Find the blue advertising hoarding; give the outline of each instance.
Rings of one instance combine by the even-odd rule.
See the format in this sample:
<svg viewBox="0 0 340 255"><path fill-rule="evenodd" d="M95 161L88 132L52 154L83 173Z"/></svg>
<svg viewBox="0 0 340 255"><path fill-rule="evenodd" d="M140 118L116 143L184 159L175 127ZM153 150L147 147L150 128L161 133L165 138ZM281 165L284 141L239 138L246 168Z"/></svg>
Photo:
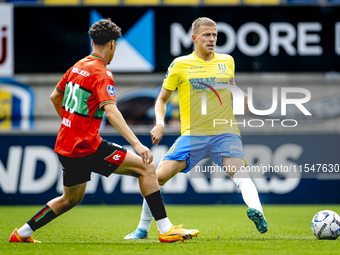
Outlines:
<svg viewBox="0 0 340 255"><path fill-rule="evenodd" d="M248 135L243 137L244 149L249 164L263 170L265 166L280 167L289 167L296 170L293 174L289 176L283 172L278 172L256 174L250 173L259 192L262 203L340 203L340 179L338 153L339 135L334 134L324 135L313 135ZM53 198L62 194L62 173L58 158L53 149L56 137L55 135L2 135L0 137L1 144L0 157L0 204L4 205L29 204L43 204ZM179 174L169 181L163 188L163 196L166 204L220 204L243 203L241 193L229 177L211 178L205 174L200 176L189 174ZM133 204L142 202L137 179L132 177L116 175L114 174L107 178L92 173L92 179L88 183L86 193L82 203L87 204ZM151 144L150 135L139 135L138 137L142 143L151 148L156 166L178 136L172 135L165 135L160 145L156 147ZM128 144L121 136L103 136L106 140L123 145ZM130 145L125 147L132 149Z"/></svg>
<svg viewBox="0 0 340 255"><path fill-rule="evenodd" d="M110 18L122 28L122 36L117 43L117 49L114 59L108 68L115 72L160 72L165 73L174 58L192 53L193 47L191 27L192 22L199 17L209 17L217 22L218 39L216 48L216 52L230 54L236 59L236 72L338 72L340 68L340 35L339 6L230 6L226 7L210 6L198 6L193 7L185 6L155 6L151 8L146 6L131 7L121 6L84 6L80 7L22 6L14 6L14 25L15 73L47 73L64 72L78 60L89 54L89 38L87 33L89 26L102 17ZM31 36L26 24L34 28L39 36L40 44L36 44L34 40L26 40ZM36 54L37 51L48 52L50 54ZM53 59L53 65L46 65L51 59ZM51 51L50 48L61 49L62 55L59 50ZM32 18L27 20L27 11ZM20 43L25 40L25 44Z"/></svg>

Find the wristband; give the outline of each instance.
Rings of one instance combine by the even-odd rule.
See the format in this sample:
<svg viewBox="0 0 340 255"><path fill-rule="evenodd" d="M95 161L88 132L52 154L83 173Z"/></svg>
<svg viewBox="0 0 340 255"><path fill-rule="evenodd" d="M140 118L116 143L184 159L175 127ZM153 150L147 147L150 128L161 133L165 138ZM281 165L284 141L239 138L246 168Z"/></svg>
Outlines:
<svg viewBox="0 0 340 255"><path fill-rule="evenodd" d="M156 125L160 125L164 126L164 120L156 120Z"/></svg>

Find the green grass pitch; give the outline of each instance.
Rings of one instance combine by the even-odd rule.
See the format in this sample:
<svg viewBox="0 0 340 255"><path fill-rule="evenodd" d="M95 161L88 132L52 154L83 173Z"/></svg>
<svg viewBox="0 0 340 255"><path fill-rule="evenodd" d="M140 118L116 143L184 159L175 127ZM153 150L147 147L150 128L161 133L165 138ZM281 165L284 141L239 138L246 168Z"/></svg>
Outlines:
<svg viewBox="0 0 340 255"><path fill-rule="evenodd" d="M313 235L310 227L312 218L318 211L325 209L340 212L340 205L264 205L265 214L270 230L264 234L258 234L254 224L246 216L246 206L240 205L206 206L166 206L168 215L173 224L184 223L185 228L196 228L200 230L198 237L184 242L170 243L159 243L156 224L152 224L148 240L123 240L124 236L134 230L139 221L141 206L109 206L105 205L89 206L80 205L56 219L46 226L36 231L34 238L43 242L41 244L9 243L8 239L14 228L20 227L34 214L39 210L42 206L0 206L0 254L56 254L60 255L79 254L206 254L339 254L340 248L340 239L331 241L317 240Z"/></svg>

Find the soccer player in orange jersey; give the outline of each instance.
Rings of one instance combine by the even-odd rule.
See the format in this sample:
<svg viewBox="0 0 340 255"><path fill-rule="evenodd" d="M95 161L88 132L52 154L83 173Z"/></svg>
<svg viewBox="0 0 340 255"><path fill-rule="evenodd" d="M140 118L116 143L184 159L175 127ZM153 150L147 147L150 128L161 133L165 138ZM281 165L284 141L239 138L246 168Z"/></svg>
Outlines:
<svg viewBox="0 0 340 255"><path fill-rule="evenodd" d="M58 155L63 169L63 175L64 191L62 196L55 198L50 201L25 224L19 229L15 229L9 239L10 242L29 242L34 243L38 242L31 237L32 233L52 220L80 203L85 193L86 184L90 179L91 172L95 172L108 177L112 173L133 176L139 178L140 188L157 223L160 242L169 242L182 241L198 235L199 231L183 229L179 226L173 226L167 217L156 176L152 153L147 147L143 146L128 126L116 106L116 98L114 82L112 74L105 66L112 61L116 48L117 40L121 35L121 29L108 18L95 23L88 32L92 39L93 53L79 61L67 71L52 93L50 97L58 114L63 120L56 140L55 151ZM112 125L133 147L139 156L114 143L103 140L99 134L99 130L104 112Z"/></svg>

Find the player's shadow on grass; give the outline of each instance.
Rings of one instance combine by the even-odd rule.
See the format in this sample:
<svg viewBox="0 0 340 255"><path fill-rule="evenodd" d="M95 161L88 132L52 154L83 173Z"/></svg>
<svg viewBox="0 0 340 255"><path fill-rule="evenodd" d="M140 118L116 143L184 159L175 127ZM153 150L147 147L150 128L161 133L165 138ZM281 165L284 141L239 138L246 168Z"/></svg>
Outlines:
<svg viewBox="0 0 340 255"><path fill-rule="evenodd" d="M267 235L269 236L263 236L253 237L255 236L247 237L235 237L227 238L229 237L224 238L225 240L234 241L261 241L259 242L266 241L276 241L281 240L279 241L297 240L295 241L302 240L317 240L316 238L312 236L308 237L304 236L298 237L277 236L271 236Z"/></svg>
<svg viewBox="0 0 340 255"><path fill-rule="evenodd" d="M72 242L72 247L86 245L95 245L106 246L106 245L110 246L114 245L121 246L125 246L146 245L163 245L164 247L164 243L161 243L159 240L156 239L152 240L128 240L116 241L104 240L101 242L80 242L82 241L76 242ZM51 242L47 241L42 243L38 245L66 245L64 246L70 245L70 242ZM190 240L192 241L186 240L188 241L181 242L165 243L170 245L172 244L181 243L183 243L182 244L190 242L190 243L194 243L197 241L193 240Z"/></svg>

